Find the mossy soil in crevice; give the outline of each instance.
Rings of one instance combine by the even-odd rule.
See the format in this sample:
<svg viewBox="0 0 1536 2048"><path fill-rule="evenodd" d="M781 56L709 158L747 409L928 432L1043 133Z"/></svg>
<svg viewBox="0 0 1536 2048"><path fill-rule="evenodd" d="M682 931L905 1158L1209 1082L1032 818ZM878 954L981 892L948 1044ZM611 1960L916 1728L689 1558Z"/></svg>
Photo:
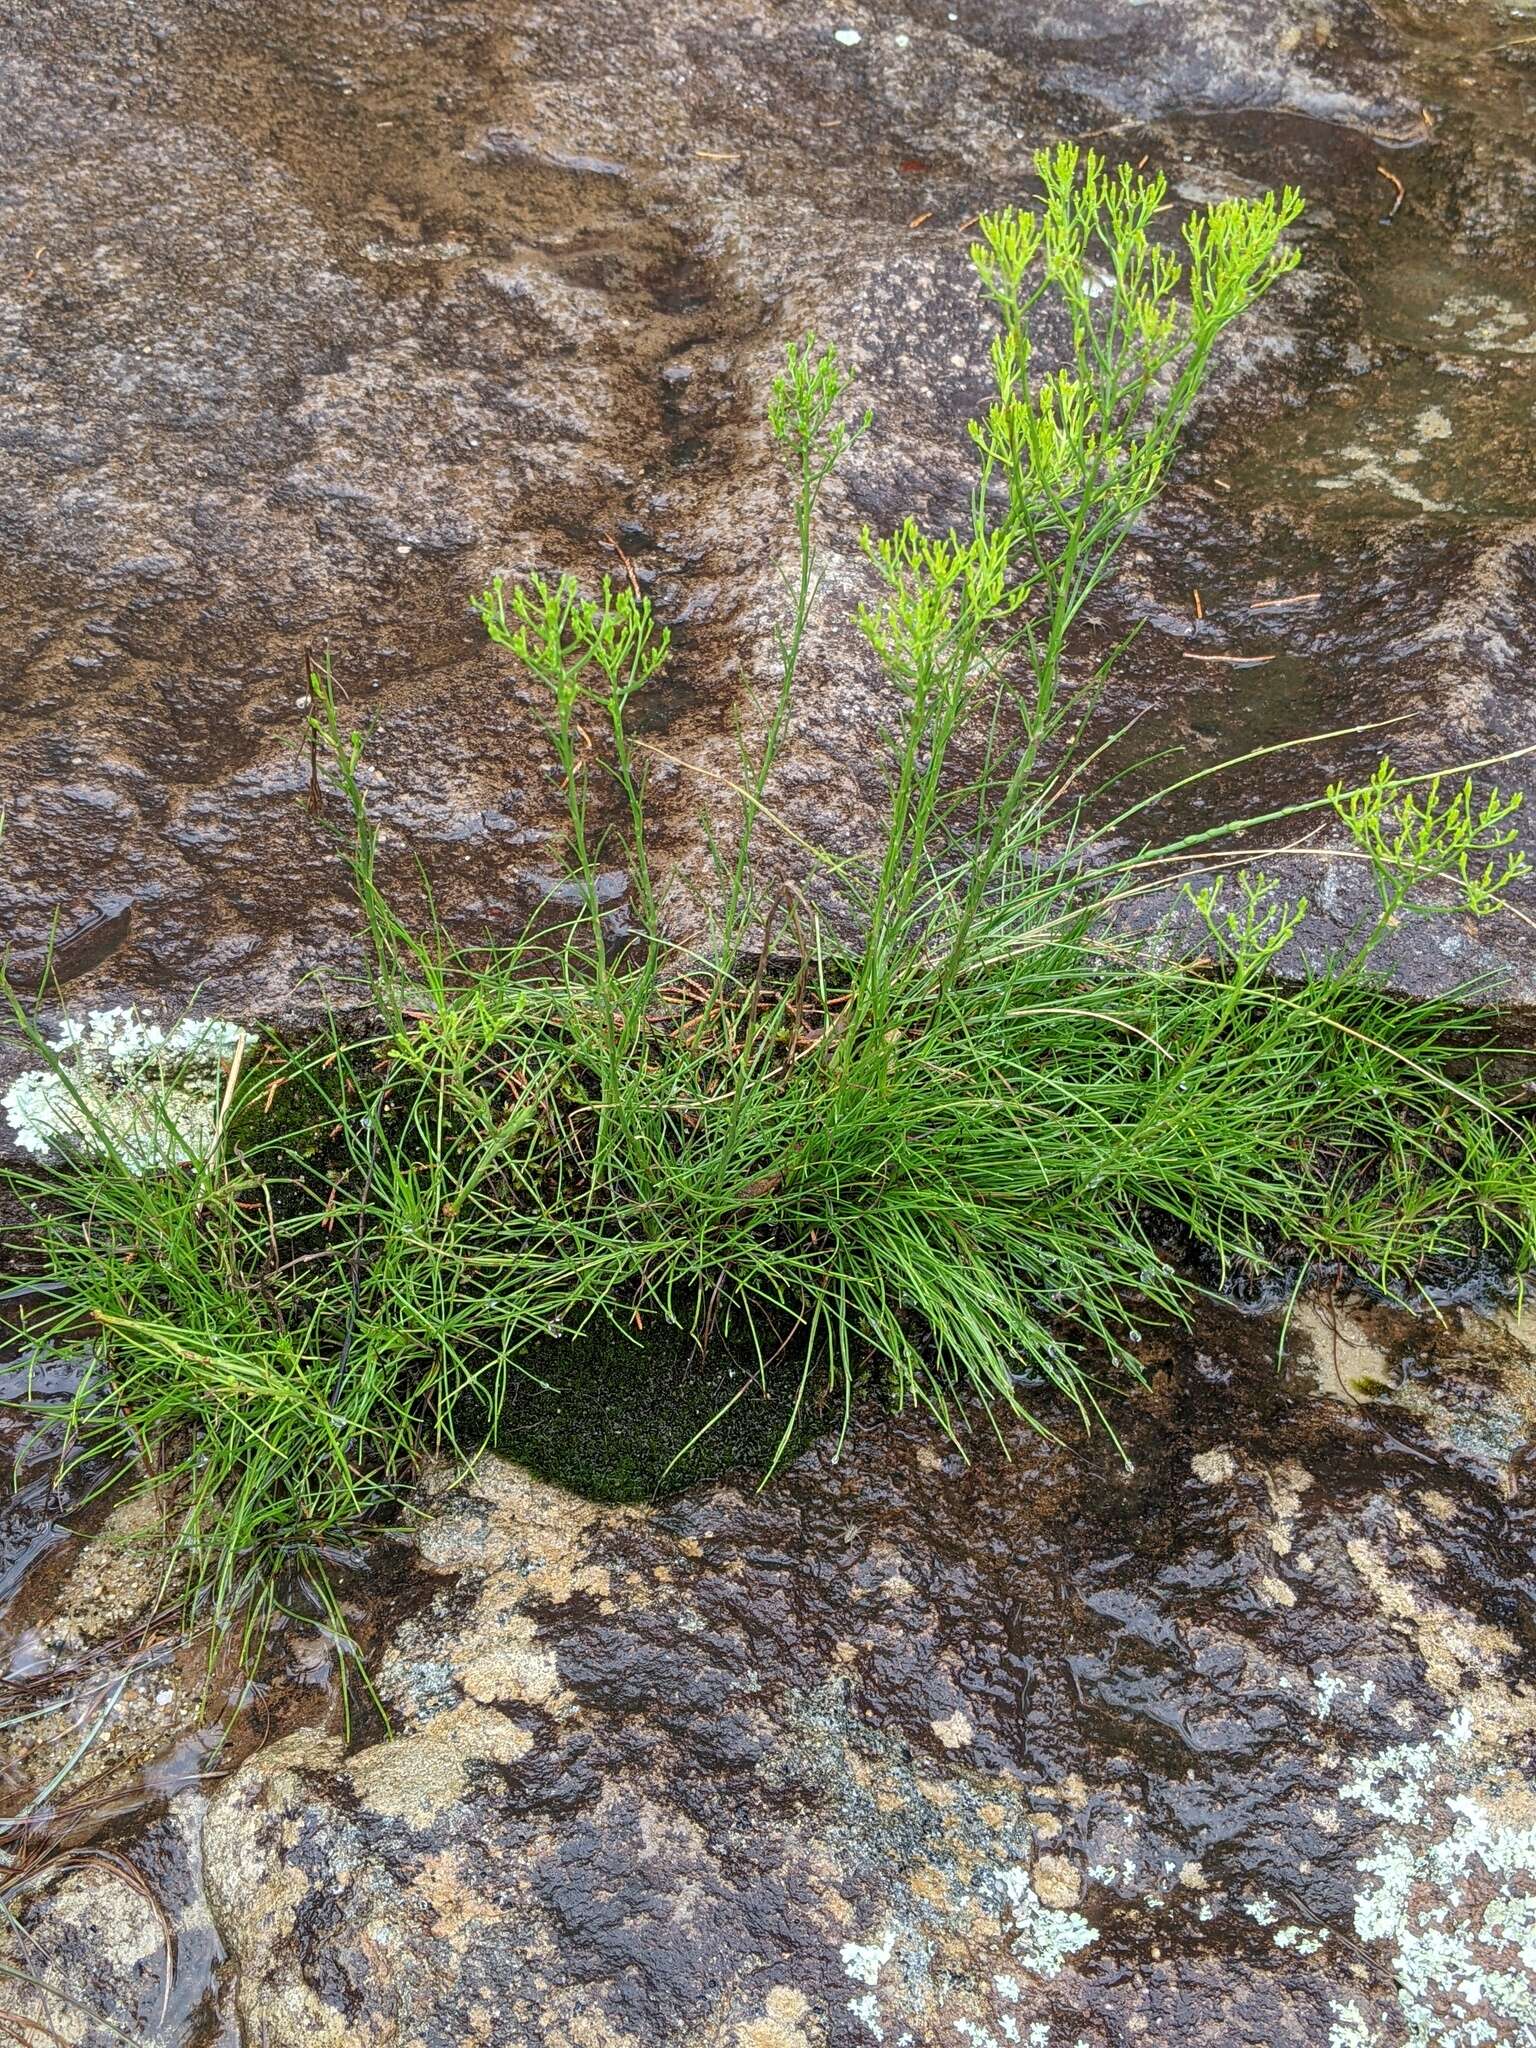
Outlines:
<svg viewBox="0 0 1536 2048"><path fill-rule="evenodd" d="M651 1319L630 1334L605 1319L574 1335L551 1339L524 1352L497 1414L465 1404L455 1418L462 1442L480 1438L536 1476L594 1501L635 1504L669 1497L695 1485L734 1476L751 1486L839 1422L842 1409L822 1411L815 1374L803 1387L805 1345L772 1332L757 1334L768 1366L762 1367L747 1331L716 1331L703 1343L690 1325Z"/></svg>
<svg viewBox="0 0 1536 2048"><path fill-rule="evenodd" d="M454 1434L460 1445L486 1444L542 1478L592 1500L613 1503L652 1501L731 1475L751 1486L841 1421L842 1407L823 1409L824 1370L807 1372L805 1332L787 1318L764 1315L750 1329L742 1318L712 1320L707 1301L679 1301L675 1321L650 1313L634 1322L621 1306L578 1332L550 1337L521 1349L500 1403L465 1396L453 1408ZM328 1182L355 1188L363 1167L339 1145L320 1095L300 1080L284 1087L274 1100L252 1085L252 1112L237 1133L249 1145L289 1144L289 1168L269 1194L278 1215L315 1204ZM328 1240L317 1232L307 1248L328 1249Z"/></svg>

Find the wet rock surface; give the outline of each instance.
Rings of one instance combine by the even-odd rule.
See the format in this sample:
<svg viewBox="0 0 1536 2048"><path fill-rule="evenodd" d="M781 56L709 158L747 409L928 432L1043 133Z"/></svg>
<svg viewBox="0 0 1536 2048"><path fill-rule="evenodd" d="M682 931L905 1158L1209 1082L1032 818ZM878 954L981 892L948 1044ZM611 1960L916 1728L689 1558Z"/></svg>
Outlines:
<svg viewBox="0 0 1536 2048"><path fill-rule="evenodd" d="M360 2044L580 2048L853 2048L877 2040L920 2048L1103 2048L1140 2039L1329 2048L1462 2048L1536 2040L1535 1530L1529 1494L1536 1363L1525 1330L1449 1311L1442 1328L1319 1301L1293 1330L1288 1374L1273 1374L1274 1322L1216 1310L1196 1338L1150 1355L1151 1395L1116 1411L1131 1468L1101 1440L1053 1445L1022 1431L967 1464L921 1423L869 1419L838 1461L823 1447L757 1496L721 1486L650 1509L594 1507L489 1460L466 1486L428 1485L409 1580L375 1671L396 1735L343 1734L323 1712L105 1840L161 1878L172 1919L191 1928L172 2010L198 2019L156 2032L160 1955L131 1892L92 1959L99 2012L150 2040ZM109 1909L112 1874L81 1872L26 1917L62 1982Z"/></svg>
<svg viewBox="0 0 1536 2048"><path fill-rule="evenodd" d="M682 763L656 781L658 832L685 877L770 643L785 507L760 420L766 382L786 340L812 323L859 364L877 419L833 511L843 530L778 801L826 844L857 843L878 806L878 737L889 710L841 613L862 586L853 528L957 509L986 344L964 251L976 210L1027 194L1030 150L1067 134L1168 172L1177 206L1290 180L1307 190L1306 267L1232 348L1177 485L1105 599L1103 636L1145 620L1115 697L1142 744L1198 766L1284 738L1395 716L1392 745L1410 764L1486 757L1528 737L1532 605L1533 63L1514 8L1364 0L1090 0L1052 14L1001 3L831 15L818 6L602 9L501 4L241 7L177 0L155 9L49 0L0 12L8 296L0 320L6 475L0 487L0 786L8 810L0 914L23 978L55 918L59 972L82 1000L134 995L272 1017L304 1004L309 969L354 958L353 920L327 834L305 808L304 650L329 646L357 713L379 719L370 770L387 844L404 873L419 855L464 929L506 929L539 896L558 857L526 704L468 619L466 601L493 571L570 567L589 579L628 560L678 634L673 676L648 708L651 738ZM1197 823L1372 765L1375 733L1249 764L1189 799ZM1502 960L1530 996L1519 931L1494 944L1437 926L1398 963L1410 983L1451 982ZM1248 670L1188 655L1269 656Z"/></svg>
<svg viewBox="0 0 1536 2048"><path fill-rule="evenodd" d="M330 2028L337 2041L920 2044L1178 2042L1294 2044L1525 2041L1536 2027L1530 1932L1536 1901L1531 1536L1522 1467L1441 1448L1405 1413L1287 1395L1259 1371L1251 1332L1214 1324L1128 1422L1133 1471L1024 1437L968 1468L919 1425L863 1432L841 1462L812 1456L761 1497L701 1493L648 1515L584 1508L495 1466L428 1523L420 1547L443 1592L397 1640L381 1677L400 1735L355 1755L299 1735L258 1755L215 1797L204 1839L215 1916L240 1967L240 2011L278 2047ZM1469 1414L1499 1406L1471 1362L1436 1397Z"/></svg>

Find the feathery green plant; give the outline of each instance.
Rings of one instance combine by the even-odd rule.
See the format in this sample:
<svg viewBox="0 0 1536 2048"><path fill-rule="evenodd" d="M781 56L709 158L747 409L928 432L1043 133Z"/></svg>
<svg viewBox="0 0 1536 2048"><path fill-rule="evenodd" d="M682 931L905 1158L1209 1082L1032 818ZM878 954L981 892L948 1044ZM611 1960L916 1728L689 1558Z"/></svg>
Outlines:
<svg viewBox="0 0 1536 2048"><path fill-rule="evenodd" d="M1303 910L1205 833L1166 848L1131 843L1149 800L1091 820L1084 793L1099 755L1085 732L1109 674L1068 668L1072 628L1163 482L1222 332L1292 267L1297 195L1220 203L1184 224L1182 258L1152 237L1165 186L1066 146L1038 157L1043 205L983 217L972 261L997 319L991 400L971 431L977 465L965 529L863 537L877 589L856 619L892 690L885 831L866 859L833 858L798 838L771 800L820 574L815 525L827 483L871 421L846 412L849 373L814 337L790 349L767 415L789 473L796 554L774 688L744 736L709 943L674 936L646 853L647 754L627 715L669 654L648 602L607 582L590 598L569 578L490 588L478 605L489 634L544 692L544 736L566 811L574 914L550 905L508 944L463 950L435 920L409 927L379 879L378 836L327 669L315 674L312 730L346 808L348 850L374 955L378 1033L265 1050L240 1075L223 1144L179 1170L134 1177L106 1146L61 1176L17 1181L31 1202L58 1301L37 1331L92 1330L94 1363L64 1416L73 1457L104 1448L156 1475L192 1590L219 1614L285 1597L283 1570L314 1574L336 1532L389 1511L426 1450L472 1451L561 1340L595 1333L632 1350L638 1404L657 1323L740 1354L739 1400L775 1383L845 1425L860 1385L921 1405L956 1435L971 1415L1093 1418L1114 1372L1134 1376L1146 1318L1188 1319L1193 1253L1217 1272L1324 1264L1386 1289L1411 1287L1430 1262L1491 1252L1520 1269L1536 1245L1536 1168L1529 1130L1499 1076L1492 1024L1452 1004L1392 1001L1367 971L1385 929L1408 907L1493 915L1524 865L1508 848L1515 798L1454 796L1385 771L1364 789L1325 795L1378 880L1379 914L1297 987L1274 978ZM1121 914L1198 855L1218 873L1190 892L1202 953L1133 942ZM795 900L786 961L756 855L763 831L789 835L831 914ZM636 931L610 931L598 877L621 858L634 878ZM1041 373L1037 311L1064 310L1067 361Z"/></svg>

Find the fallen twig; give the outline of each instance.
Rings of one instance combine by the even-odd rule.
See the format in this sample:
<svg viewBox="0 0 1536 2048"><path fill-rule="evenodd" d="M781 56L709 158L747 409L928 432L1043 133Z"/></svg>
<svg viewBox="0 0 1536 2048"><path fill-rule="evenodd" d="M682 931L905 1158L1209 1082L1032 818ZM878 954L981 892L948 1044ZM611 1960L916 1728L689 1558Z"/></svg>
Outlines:
<svg viewBox="0 0 1536 2048"><path fill-rule="evenodd" d="M605 532L602 537L603 545L615 554L624 568L633 594L638 604L642 600L642 595L634 563L621 547L611 532Z"/></svg>

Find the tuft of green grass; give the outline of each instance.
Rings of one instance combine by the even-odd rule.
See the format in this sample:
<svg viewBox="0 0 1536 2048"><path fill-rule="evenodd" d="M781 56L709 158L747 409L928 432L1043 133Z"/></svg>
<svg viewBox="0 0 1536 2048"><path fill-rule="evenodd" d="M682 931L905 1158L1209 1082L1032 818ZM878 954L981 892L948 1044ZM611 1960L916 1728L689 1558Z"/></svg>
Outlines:
<svg viewBox="0 0 1536 2048"><path fill-rule="evenodd" d="M767 416L788 468L797 552L774 689L743 738L706 937L681 940L647 856L649 754L627 717L669 653L648 601L621 587L585 594L571 578L490 588L477 607L490 635L541 689L550 770L565 798L572 911L547 910L508 944L465 950L435 918L409 925L383 888L360 770L366 739L343 721L328 668L315 672L313 723L374 957L375 1033L259 1047L230 1079L217 1144L138 1173L100 1129L59 1175L15 1175L56 1293L35 1334L90 1331L94 1364L62 1415L72 1458L107 1450L160 1487L169 1544L197 1605L251 1627L323 1572L339 1535L395 1512L425 1454L590 1432L594 1457L639 1484L583 1360L628 1358L635 1438L687 1473L714 1392L767 1468L799 1440L809 1414L843 1429L864 1386L961 1436L975 1416L1102 1419L1106 1387L1136 1377L1140 1327L1193 1315L1192 1254L1219 1274L1324 1267L1402 1292L1439 1263L1489 1255L1520 1272L1536 1247L1536 1152L1491 1019L1458 1004L1395 1001L1373 979L1373 955L1406 914L1497 915L1525 863L1513 846L1513 799L1382 773L1275 815L1334 815L1377 882L1374 914L1301 983L1276 971L1305 906L1224 848L1239 825L1164 847L1138 836L1155 805L1089 806L1101 746L1088 737L1110 676L1072 663L1073 627L1163 482L1224 330L1294 265L1295 193L1219 204L1184 223L1181 256L1152 237L1165 186L1066 147L1038 157L1042 206L984 217L972 260L998 321L967 525L864 537L872 590L857 619L891 686L886 832L870 858L835 859L798 838L772 802L802 647L821 583L815 531L826 483L872 423L847 409L848 374L814 336L790 350ZM1130 937L1126 912L1198 860L1207 879L1185 893L1200 945ZM621 860L634 878L639 930L616 939L606 924L598 875ZM765 832L796 847L808 886L770 896L757 880ZM1068 360L1041 373L1034 313L1048 294L1066 310Z"/></svg>

